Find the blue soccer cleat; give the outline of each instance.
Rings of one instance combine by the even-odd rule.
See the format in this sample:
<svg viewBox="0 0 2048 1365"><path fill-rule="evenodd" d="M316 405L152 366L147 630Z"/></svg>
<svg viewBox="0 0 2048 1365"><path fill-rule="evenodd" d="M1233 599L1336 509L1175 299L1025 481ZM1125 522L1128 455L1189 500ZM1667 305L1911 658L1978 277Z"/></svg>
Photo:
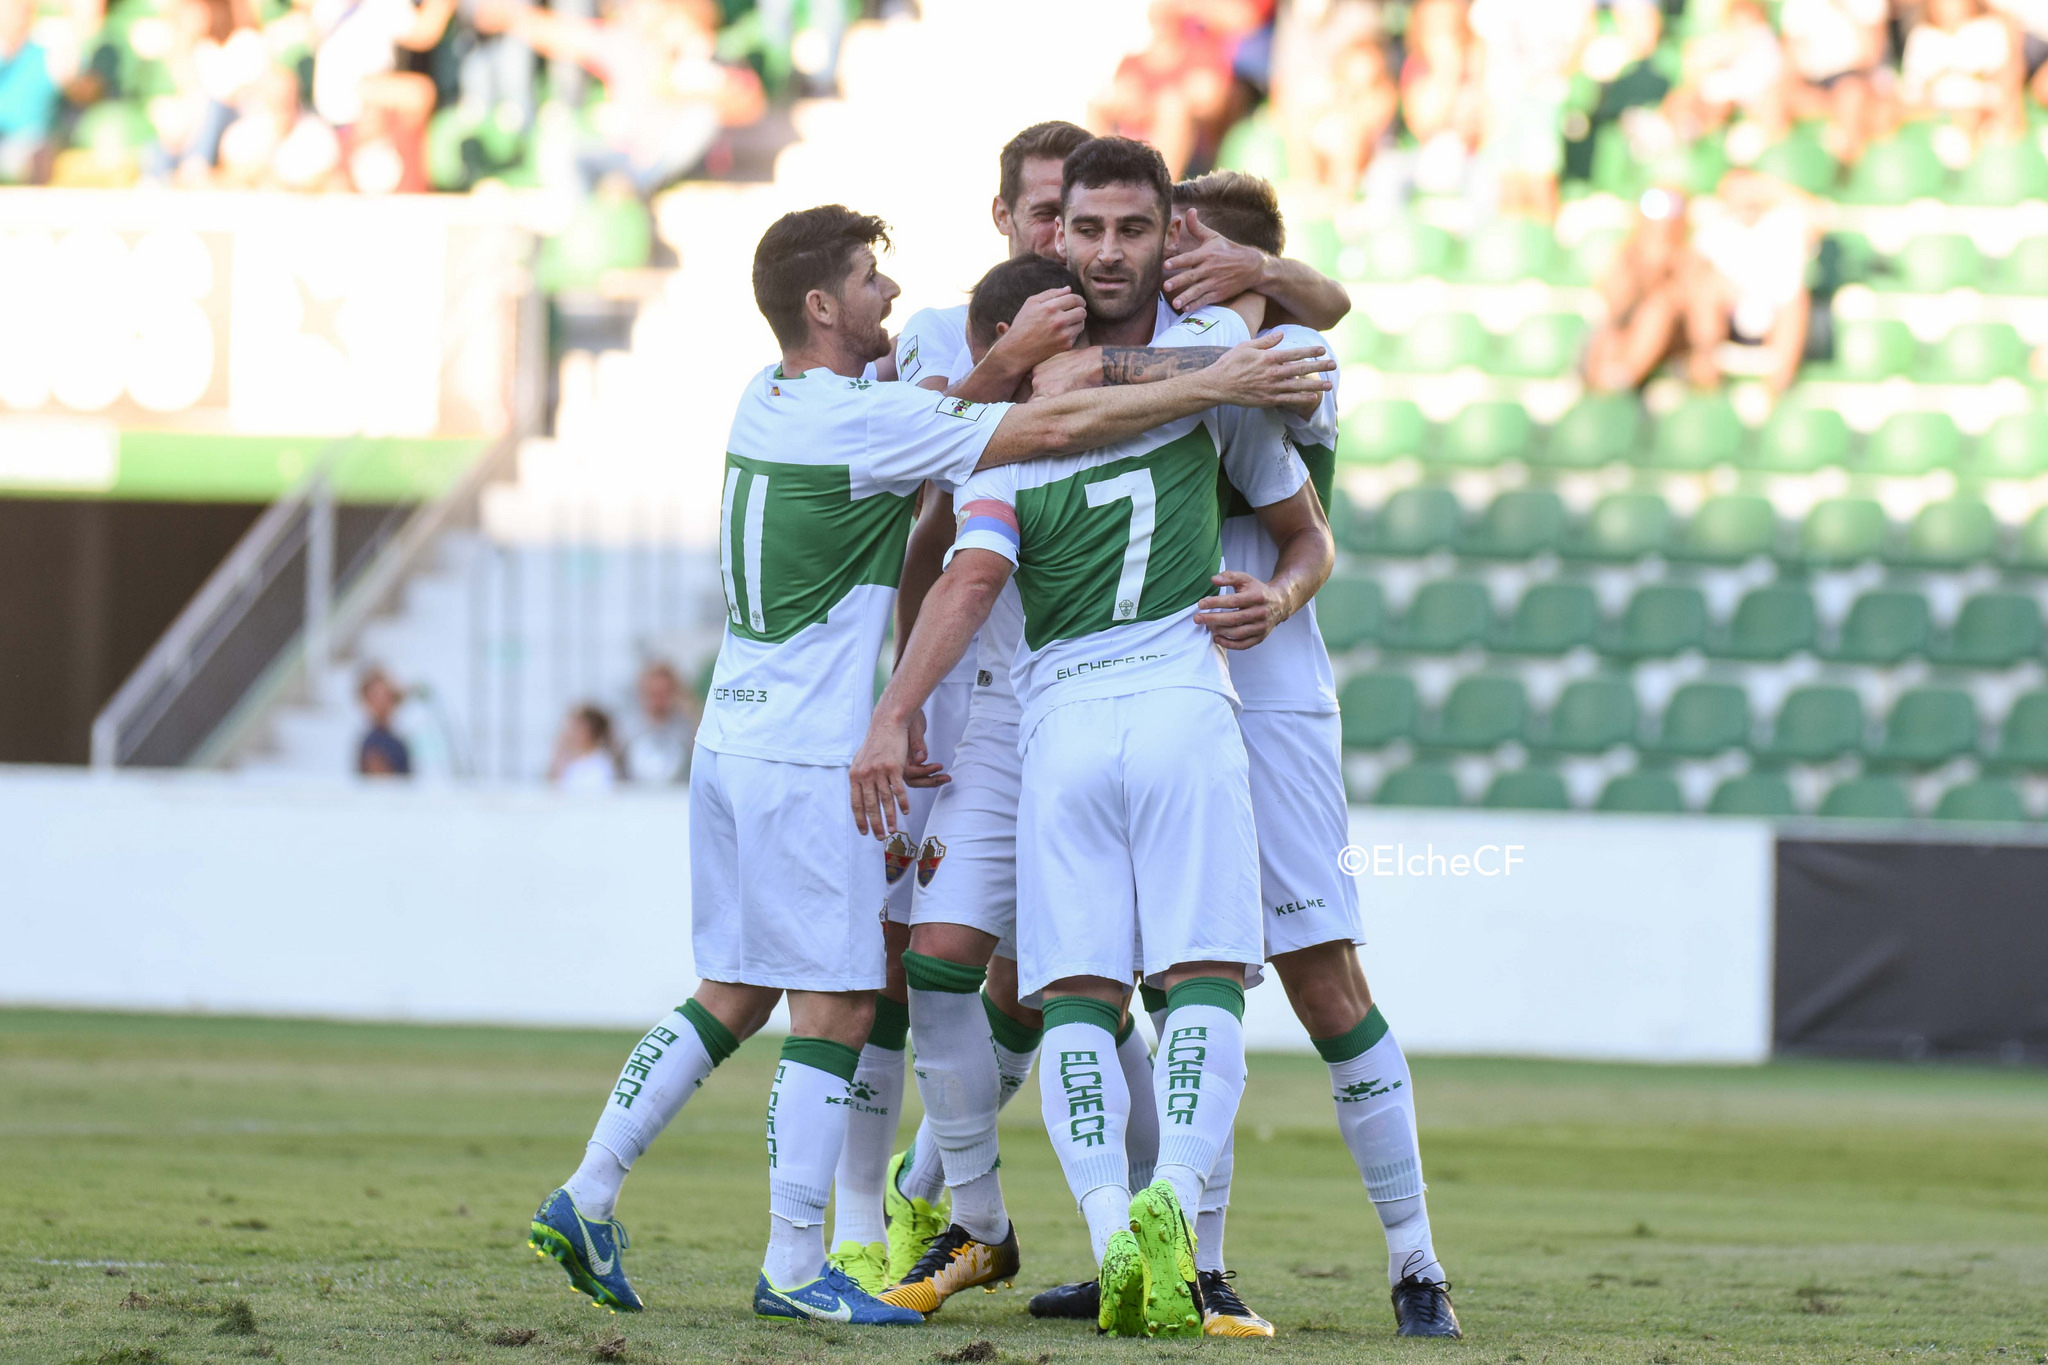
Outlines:
<svg viewBox="0 0 2048 1365"><path fill-rule="evenodd" d="M563 1267L575 1289L591 1298L596 1305L616 1311L638 1312L644 1303L627 1280L622 1263L622 1251L630 1245L624 1226L616 1220L600 1222L587 1219L579 1212L567 1190L558 1188L546 1199L532 1220L528 1243L540 1256L553 1258Z"/></svg>
<svg viewBox="0 0 2048 1365"><path fill-rule="evenodd" d="M900 1325L921 1324L925 1317L915 1310L891 1305L865 1292L847 1273L827 1264L818 1278L792 1289L778 1289L770 1284L763 1273L757 1283L753 1306L758 1317L775 1320L842 1322L854 1325Z"/></svg>

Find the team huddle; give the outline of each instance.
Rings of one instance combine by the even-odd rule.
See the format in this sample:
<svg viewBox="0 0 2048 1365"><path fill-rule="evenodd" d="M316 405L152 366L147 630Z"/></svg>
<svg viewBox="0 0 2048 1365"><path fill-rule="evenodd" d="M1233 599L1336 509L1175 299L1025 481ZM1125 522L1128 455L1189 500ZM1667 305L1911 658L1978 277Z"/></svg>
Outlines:
<svg viewBox="0 0 2048 1365"><path fill-rule="evenodd" d="M1360 970L1357 890L1338 862L1347 827L1334 675L1313 612L1335 552L1325 516L1337 442L1335 372L1320 335L1350 308L1344 288L1284 254L1284 225L1270 185L1227 171L1176 184L1151 146L1047 122L1006 144L992 214L1010 249L961 306L916 313L892 342L883 326L898 289L877 267L886 224L835 204L784 215L763 236L752 267L756 299L783 352L743 392L727 446L718 542L728 618L691 770L690 855L698 992L644 1036L618 1077L578 1169L535 1213L530 1242L599 1305L636 1311L615 1207L626 1173L706 1078L787 996L791 1022L767 1105L770 1235L753 1303L763 1319L918 1324L958 1291L1014 1281L1023 1259L1000 1183L997 1116L1038 1064L1044 1124L1090 1234L1096 1273L1036 1295L1029 1310L1127 1336L1272 1336L1235 1287L1222 1257L1236 1114L1246 1083L1244 995L1271 968L1330 1071L1338 1126L1384 1230L1397 1332L1459 1335L1428 1225L1408 1066ZM906 1148L894 1150L908 1053L925 1115ZM878 701L871 681L893 612L897 660Z"/></svg>

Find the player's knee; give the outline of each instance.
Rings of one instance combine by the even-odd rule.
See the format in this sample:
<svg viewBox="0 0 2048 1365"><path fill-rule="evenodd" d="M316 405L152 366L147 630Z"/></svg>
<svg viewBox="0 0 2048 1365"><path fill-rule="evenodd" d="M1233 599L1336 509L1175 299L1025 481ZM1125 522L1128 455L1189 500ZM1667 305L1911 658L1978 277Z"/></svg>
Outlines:
<svg viewBox="0 0 2048 1365"><path fill-rule="evenodd" d="M912 926L909 936L909 952L971 967L982 967L989 963L997 941L993 935L967 925L936 922L930 922Z"/></svg>
<svg viewBox="0 0 2048 1365"><path fill-rule="evenodd" d="M1355 953L1349 942L1333 942L1274 956L1273 963L1299 1020L1312 1037L1335 1037L1356 1026L1372 1006L1362 973L1357 970Z"/></svg>

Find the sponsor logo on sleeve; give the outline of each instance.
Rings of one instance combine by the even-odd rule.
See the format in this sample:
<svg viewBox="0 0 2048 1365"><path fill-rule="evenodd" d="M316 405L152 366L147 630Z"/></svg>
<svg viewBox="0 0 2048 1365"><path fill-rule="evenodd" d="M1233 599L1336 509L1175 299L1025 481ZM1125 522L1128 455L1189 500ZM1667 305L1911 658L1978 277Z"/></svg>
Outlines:
<svg viewBox="0 0 2048 1365"><path fill-rule="evenodd" d="M1183 319L1181 325L1189 329L1198 335L1206 333L1216 325L1217 320L1212 317L1205 317L1199 314L1194 314Z"/></svg>
<svg viewBox="0 0 2048 1365"><path fill-rule="evenodd" d="M905 339L899 351L897 367L899 381L910 382L921 372L920 339L914 335Z"/></svg>
<svg viewBox="0 0 2048 1365"><path fill-rule="evenodd" d="M939 414L968 421L978 421L988 405L961 398L942 397L936 410Z"/></svg>

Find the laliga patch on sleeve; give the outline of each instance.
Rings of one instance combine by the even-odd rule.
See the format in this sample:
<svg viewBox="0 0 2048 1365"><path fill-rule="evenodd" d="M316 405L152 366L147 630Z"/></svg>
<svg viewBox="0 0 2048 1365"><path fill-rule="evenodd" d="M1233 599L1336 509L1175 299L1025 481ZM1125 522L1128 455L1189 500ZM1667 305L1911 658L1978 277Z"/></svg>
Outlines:
<svg viewBox="0 0 2048 1365"><path fill-rule="evenodd" d="M1199 335L1205 333L1216 325L1217 319L1196 314L1184 318L1181 325L1188 328Z"/></svg>
<svg viewBox="0 0 2048 1365"><path fill-rule="evenodd" d="M904 346L899 355L897 364L899 381L910 382L921 372L921 361L919 357L920 338L913 336L907 338Z"/></svg>
<svg viewBox="0 0 2048 1365"><path fill-rule="evenodd" d="M970 421L977 421L989 405L961 398L942 397L936 409L938 414Z"/></svg>

